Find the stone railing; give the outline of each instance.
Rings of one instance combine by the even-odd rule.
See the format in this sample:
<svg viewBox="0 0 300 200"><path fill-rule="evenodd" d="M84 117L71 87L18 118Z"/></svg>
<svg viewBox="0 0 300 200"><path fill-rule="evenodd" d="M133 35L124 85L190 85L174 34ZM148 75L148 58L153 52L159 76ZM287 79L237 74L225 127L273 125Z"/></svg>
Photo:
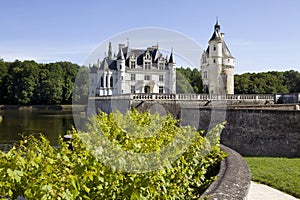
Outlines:
<svg viewBox="0 0 300 200"><path fill-rule="evenodd" d="M212 95L208 94L124 94L122 95L98 96L93 97L89 97L89 99L119 99L138 100L274 100L274 95L270 94L217 94Z"/></svg>
<svg viewBox="0 0 300 200"><path fill-rule="evenodd" d="M219 94L212 95L206 94L134 94L130 95L131 99L136 100L274 100L274 95L256 94L239 95L241 94L232 95L224 94L225 95Z"/></svg>

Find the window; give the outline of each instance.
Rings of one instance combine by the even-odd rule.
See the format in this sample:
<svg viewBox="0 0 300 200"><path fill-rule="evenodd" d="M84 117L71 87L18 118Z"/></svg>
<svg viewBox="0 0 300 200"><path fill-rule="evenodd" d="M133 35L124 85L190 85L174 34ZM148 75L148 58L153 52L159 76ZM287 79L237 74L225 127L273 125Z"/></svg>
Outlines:
<svg viewBox="0 0 300 200"><path fill-rule="evenodd" d="M134 94L135 94L135 86L133 84L131 87L131 93Z"/></svg>
<svg viewBox="0 0 300 200"><path fill-rule="evenodd" d="M94 90L92 90L92 96L94 94Z"/></svg>
<svg viewBox="0 0 300 200"><path fill-rule="evenodd" d="M159 86L159 93L161 93L162 95L163 91L163 86Z"/></svg>
<svg viewBox="0 0 300 200"><path fill-rule="evenodd" d="M159 63L159 70L163 70L164 68L164 63Z"/></svg>
<svg viewBox="0 0 300 200"><path fill-rule="evenodd" d="M144 78L144 80L150 80L150 75L145 75Z"/></svg>
<svg viewBox="0 0 300 200"><path fill-rule="evenodd" d="M216 50L216 46L214 44L213 50L215 51Z"/></svg>
<svg viewBox="0 0 300 200"><path fill-rule="evenodd" d="M207 71L204 71L203 74L203 78L207 79Z"/></svg>
<svg viewBox="0 0 300 200"><path fill-rule="evenodd" d="M100 87L104 87L104 83L103 76L101 76L100 83Z"/></svg>
<svg viewBox="0 0 300 200"><path fill-rule="evenodd" d="M94 83L94 79L91 79L91 83Z"/></svg>
<svg viewBox="0 0 300 200"><path fill-rule="evenodd" d="M164 76L163 75L159 75L159 80L160 82L164 81Z"/></svg>
<svg viewBox="0 0 300 200"><path fill-rule="evenodd" d="M121 76L121 80L123 80L123 76Z"/></svg>
<svg viewBox="0 0 300 200"><path fill-rule="evenodd" d="M111 75L110 80L110 87L113 87L113 77Z"/></svg>
<svg viewBox="0 0 300 200"><path fill-rule="evenodd" d="M136 62L135 61L131 61L130 64L131 69L135 68Z"/></svg>
<svg viewBox="0 0 300 200"><path fill-rule="evenodd" d="M135 81L136 79L136 75L135 74L131 74L131 81Z"/></svg>
<svg viewBox="0 0 300 200"><path fill-rule="evenodd" d="M151 65L151 62L147 61L145 63L145 69L150 69Z"/></svg>
<svg viewBox="0 0 300 200"><path fill-rule="evenodd" d="M207 61L206 62L206 58L207 57L203 56L202 61L202 63L206 63Z"/></svg>
<svg viewBox="0 0 300 200"><path fill-rule="evenodd" d="M214 58L213 62L216 63L216 60Z"/></svg>

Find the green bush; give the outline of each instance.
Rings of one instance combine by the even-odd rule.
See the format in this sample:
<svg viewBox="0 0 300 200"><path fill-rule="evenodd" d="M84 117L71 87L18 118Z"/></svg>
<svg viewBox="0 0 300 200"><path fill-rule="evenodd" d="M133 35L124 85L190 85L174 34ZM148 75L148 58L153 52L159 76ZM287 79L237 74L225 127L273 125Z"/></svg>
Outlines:
<svg viewBox="0 0 300 200"><path fill-rule="evenodd" d="M60 140L61 148L54 149L43 135L25 137L7 153L0 152L0 198L4 199L8 198L14 199L21 195L29 199L187 199L198 197L215 178L213 174L219 163L225 156L224 152L220 151L218 138L224 124L218 125L206 135L210 137L202 137L202 132L198 132L189 127L178 127L178 122L170 116L165 117L132 111L123 115L119 113L107 114L101 113L90 118L89 133L78 132L74 129L69 132L74 136L71 142L72 150L69 149L70 145ZM102 145L102 141L109 141L125 151L138 153L159 152L162 146L172 143L175 139L182 138L188 133L193 133L193 139L190 144L178 158L172 161L168 160L161 162L162 166L158 169L146 172L138 171L129 171L119 170L117 165L111 165L111 162L106 162L101 155L105 155L105 147L100 154L95 154L97 145ZM175 154L184 147L180 146L172 146ZM99 131L105 135L106 140L99 138ZM141 161L139 165L150 167ZM142 135L133 135L133 133Z"/></svg>

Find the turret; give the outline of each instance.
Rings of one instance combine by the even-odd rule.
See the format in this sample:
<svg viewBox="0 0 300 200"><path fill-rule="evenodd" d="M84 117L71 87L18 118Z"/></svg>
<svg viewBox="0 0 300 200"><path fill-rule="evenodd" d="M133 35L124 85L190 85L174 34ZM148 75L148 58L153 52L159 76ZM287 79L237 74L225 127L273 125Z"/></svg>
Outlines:
<svg viewBox="0 0 300 200"><path fill-rule="evenodd" d="M117 57L117 63L118 75L118 79L120 83L119 83L117 87L118 87L117 89L119 94L122 94L124 90L125 82L125 74L126 76L125 69L125 59L124 55L123 50L122 51L123 46L119 45L119 51Z"/></svg>
<svg viewBox="0 0 300 200"><path fill-rule="evenodd" d="M108 56L111 60L112 57L112 49L111 42L109 42Z"/></svg>
<svg viewBox="0 0 300 200"><path fill-rule="evenodd" d="M170 73L169 88L169 92L175 94L176 92L176 84L172 84L175 82L176 82L176 63L174 57L173 48L171 51L170 57L168 63L168 65Z"/></svg>

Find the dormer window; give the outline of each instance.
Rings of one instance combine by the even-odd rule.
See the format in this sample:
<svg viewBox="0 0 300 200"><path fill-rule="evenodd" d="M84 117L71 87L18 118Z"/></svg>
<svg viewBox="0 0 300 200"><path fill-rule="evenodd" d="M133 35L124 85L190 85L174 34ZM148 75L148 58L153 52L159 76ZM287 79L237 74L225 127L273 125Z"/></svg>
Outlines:
<svg viewBox="0 0 300 200"><path fill-rule="evenodd" d="M146 56L146 59L150 59L149 51L148 53L147 51L145 58Z"/></svg>
<svg viewBox="0 0 300 200"><path fill-rule="evenodd" d="M151 66L151 62L147 61L145 61L145 68L146 70L150 70Z"/></svg>
<svg viewBox="0 0 300 200"><path fill-rule="evenodd" d="M135 61L131 61L130 64L130 68L133 69L136 67L136 62Z"/></svg>
<svg viewBox="0 0 300 200"><path fill-rule="evenodd" d="M163 70L164 68L164 63L158 63L159 67L159 70Z"/></svg>

